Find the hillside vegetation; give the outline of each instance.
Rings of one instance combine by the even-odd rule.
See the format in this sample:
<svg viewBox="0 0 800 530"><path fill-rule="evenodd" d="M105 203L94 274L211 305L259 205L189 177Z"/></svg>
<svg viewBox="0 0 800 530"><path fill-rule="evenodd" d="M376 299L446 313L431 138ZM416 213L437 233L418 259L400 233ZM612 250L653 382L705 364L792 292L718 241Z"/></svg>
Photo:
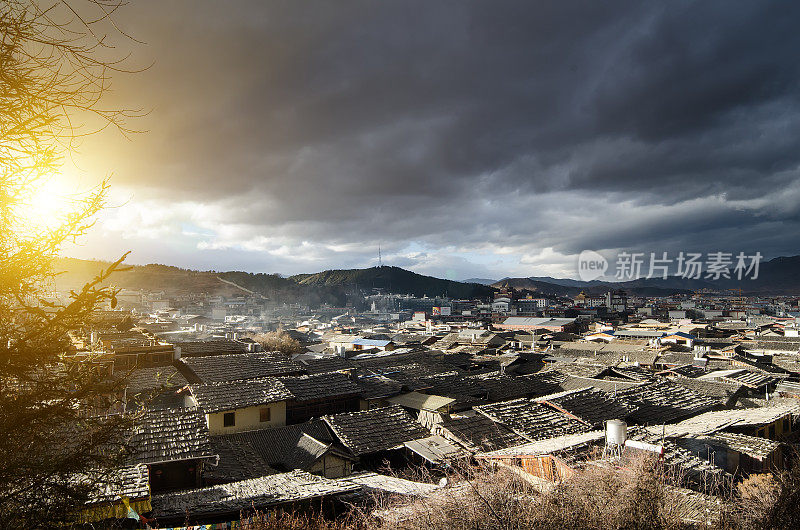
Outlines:
<svg viewBox="0 0 800 530"><path fill-rule="evenodd" d="M489 297L493 291L491 287L445 280L418 274L395 267L379 267L367 269L331 270L313 274L298 275L287 278L274 274L233 271L224 272L191 270L167 265L150 264L129 266L127 270L115 272L106 283L128 290L164 291L169 294L200 293L213 295L234 296L250 292L259 294L277 302L298 303L314 306L324 303L336 306L345 306L349 294L372 292L376 289L383 292L421 296L449 296L455 298ZM109 262L64 258L57 261L56 270L61 271L55 281L55 289L62 290L78 289L108 266Z"/></svg>
<svg viewBox="0 0 800 530"><path fill-rule="evenodd" d="M333 286L344 286L353 287L366 291L377 289L387 292L402 294L409 294L420 297L448 296L452 298L485 298L491 296L494 291L491 287L473 283L465 283L421 275L398 267L384 266L365 269L330 270L317 273L293 276L289 278L302 285Z"/></svg>

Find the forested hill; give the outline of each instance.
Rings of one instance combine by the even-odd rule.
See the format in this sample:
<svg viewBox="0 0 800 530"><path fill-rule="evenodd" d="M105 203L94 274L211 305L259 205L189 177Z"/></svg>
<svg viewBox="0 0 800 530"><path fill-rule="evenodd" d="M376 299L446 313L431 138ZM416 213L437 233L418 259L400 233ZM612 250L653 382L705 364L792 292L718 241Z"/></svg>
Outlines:
<svg viewBox="0 0 800 530"><path fill-rule="evenodd" d="M235 295L250 291L276 300L314 304L324 302L336 305L344 305L347 293L378 291L419 296L449 296L455 298L489 297L494 290L490 287L447 280L421 275L395 267L378 267L367 269L331 270L313 274L298 275L287 278L277 274L253 273L238 271L219 272L190 270L167 265L149 264L128 266L126 270L114 273L108 283L123 289L135 290L164 291L168 293L185 293L190 292L227 295ZM56 261L56 271L60 272L55 281L55 287L59 290L78 289L111 264L109 262L63 258Z"/></svg>
<svg viewBox="0 0 800 530"><path fill-rule="evenodd" d="M157 264L126 266L122 264L122 269L114 273L106 283L123 289L136 290L209 293L218 294L233 293L242 291L220 281L215 272L190 270L177 267ZM55 286L57 290L74 290L79 289L103 270L109 268L110 262L94 260L85 260L70 258L59 258L55 264L55 270L58 274L55 278Z"/></svg>
<svg viewBox="0 0 800 530"><path fill-rule="evenodd" d="M432 297L437 296L446 296L457 299L464 298L486 298L491 296L495 290L489 286L472 283L465 283L422 275L397 267L383 266L364 269L329 270L313 274L296 275L288 278L302 285L331 286L353 287L363 291L370 291L376 289L386 292Z"/></svg>

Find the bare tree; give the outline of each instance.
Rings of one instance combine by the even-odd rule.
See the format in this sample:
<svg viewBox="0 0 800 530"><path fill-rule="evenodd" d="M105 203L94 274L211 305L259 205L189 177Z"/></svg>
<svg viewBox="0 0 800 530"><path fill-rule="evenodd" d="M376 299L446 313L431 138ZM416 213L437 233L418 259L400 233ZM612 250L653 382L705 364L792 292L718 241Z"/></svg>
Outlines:
<svg viewBox="0 0 800 530"><path fill-rule="evenodd" d="M0 528L53 527L71 521L97 486L125 456L125 437L130 419L119 415L95 414L91 411L111 405L121 383L108 378L103 364L91 358L73 356L70 333L82 328L99 303L115 303L115 291L103 284L120 265L121 259L68 299L60 302L46 296L46 288L55 273L54 260L63 245L85 234L104 203L108 182L77 199L74 210L55 228L32 228L23 214L31 196L61 164L62 158L74 148L76 140L100 127L111 125L127 133L126 119L138 113L122 109L106 109L101 105L113 72L122 70L122 57L110 46L106 30L119 33L111 18L120 5L118 0L7 0L0 4Z"/></svg>

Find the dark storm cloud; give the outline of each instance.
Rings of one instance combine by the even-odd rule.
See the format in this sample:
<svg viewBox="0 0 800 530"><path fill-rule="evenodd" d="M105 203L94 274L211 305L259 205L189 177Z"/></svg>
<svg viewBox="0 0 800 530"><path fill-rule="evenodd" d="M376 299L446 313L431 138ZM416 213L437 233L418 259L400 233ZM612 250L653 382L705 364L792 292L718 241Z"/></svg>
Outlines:
<svg viewBox="0 0 800 530"><path fill-rule="evenodd" d="M385 245L398 251L410 241L460 252L496 248L524 253L550 247L568 256L586 248L713 246L726 243L768 247L775 254L797 253L798 208L787 197L797 197L800 126L798 98L800 32L795 30L800 4L769 2L316 2L240 2L133 3L120 21L125 28L147 43L156 65L119 88L120 98L136 98L152 109L145 135L114 149L127 165L117 173L116 183L149 190L149 196L166 200L184 199L218 205L233 229L216 243L237 245L262 235L281 239L282 244ZM356 261L362 255L354 250L337 258ZM787 231L777 241L773 230Z"/></svg>

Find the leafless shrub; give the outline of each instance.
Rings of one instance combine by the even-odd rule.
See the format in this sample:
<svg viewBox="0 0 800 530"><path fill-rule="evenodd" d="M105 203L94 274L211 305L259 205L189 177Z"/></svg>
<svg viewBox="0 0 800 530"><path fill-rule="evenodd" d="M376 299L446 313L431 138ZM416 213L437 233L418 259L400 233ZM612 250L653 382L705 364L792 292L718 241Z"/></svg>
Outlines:
<svg viewBox="0 0 800 530"><path fill-rule="evenodd" d="M346 516L332 520L316 515L297 513L264 514L245 528L262 530L276 528L311 528L343 530L373 528L394 528L406 530L517 529L674 529L708 527L724 530L779 529L800 528L800 467L770 475L755 475L743 481L720 500L718 509L712 508L707 521L687 520L687 497L675 487L681 485L681 477L672 470L664 469L656 460L643 457L625 463L624 467L598 463L587 465L561 484L540 482L512 468L490 468L464 463L447 470L447 486L421 497L375 494L362 504L354 507ZM402 476L428 482L437 482L427 469L419 468L412 472L406 471Z"/></svg>
<svg viewBox="0 0 800 530"><path fill-rule="evenodd" d="M451 471L448 477L449 486L427 497L414 500L390 498L372 510L370 525L413 530L484 528L522 529L531 528L686 528L673 504L677 501L666 484L660 468L644 458L626 469L588 466L563 484L550 486L509 469L488 470L483 468L465 465Z"/></svg>
<svg viewBox="0 0 800 530"><path fill-rule="evenodd" d="M768 474L753 475L740 483L735 490L726 508L721 526L727 529L793 529L800 528L800 462L795 456L794 463L790 469Z"/></svg>
<svg viewBox="0 0 800 530"><path fill-rule="evenodd" d="M265 351L278 351L287 354L298 354L304 351L302 345L283 330L276 330L278 331L256 334L250 337L256 342L260 344Z"/></svg>

